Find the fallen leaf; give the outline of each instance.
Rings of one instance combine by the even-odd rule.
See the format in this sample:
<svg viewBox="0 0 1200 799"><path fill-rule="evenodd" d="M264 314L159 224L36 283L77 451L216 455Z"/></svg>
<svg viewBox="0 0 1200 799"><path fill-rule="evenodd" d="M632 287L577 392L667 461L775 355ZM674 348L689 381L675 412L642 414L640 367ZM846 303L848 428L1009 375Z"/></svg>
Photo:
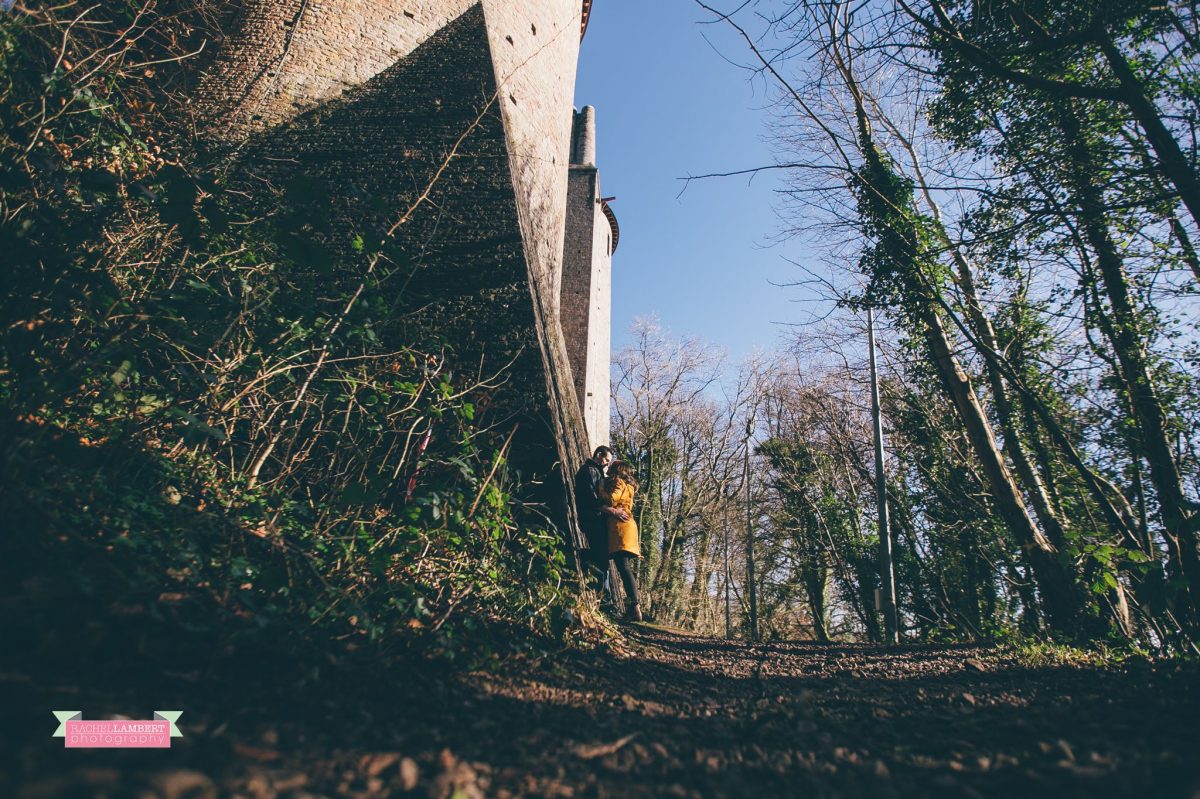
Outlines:
<svg viewBox="0 0 1200 799"><path fill-rule="evenodd" d="M196 771L180 770L160 772L150 777L149 782L163 799L215 799L218 793L214 782L205 774Z"/></svg>
<svg viewBox="0 0 1200 799"><path fill-rule="evenodd" d="M279 751L238 743L234 743L233 748L234 752L240 756L245 757L260 762L266 762L278 759L280 755Z"/></svg>
<svg viewBox="0 0 1200 799"><path fill-rule="evenodd" d="M376 777L400 760L400 754L393 752L364 755L360 761L360 767L367 775L370 778Z"/></svg>
<svg viewBox="0 0 1200 799"><path fill-rule="evenodd" d="M272 788L278 791L287 791L296 790L305 787L308 783L309 778L307 774L303 773L296 773L296 774L285 776L275 776L272 780Z"/></svg>
<svg viewBox="0 0 1200 799"><path fill-rule="evenodd" d="M401 789L406 792L414 790L419 782L419 769L416 761L408 757L401 759L399 770Z"/></svg>
<svg viewBox="0 0 1200 799"><path fill-rule="evenodd" d="M572 750L576 756L582 759L592 759L609 755L618 751L638 736L638 733L632 733L613 742L605 744L593 745L587 745L583 744L577 745Z"/></svg>
<svg viewBox="0 0 1200 799"><path fill-rule="evenodd" d="M484 799L484 793L478 782L478 774L470 764L458 760L449 749L444 749L439 756L439 763L443 771L436 776L430 788L429 795L433 799Z"/></svg>

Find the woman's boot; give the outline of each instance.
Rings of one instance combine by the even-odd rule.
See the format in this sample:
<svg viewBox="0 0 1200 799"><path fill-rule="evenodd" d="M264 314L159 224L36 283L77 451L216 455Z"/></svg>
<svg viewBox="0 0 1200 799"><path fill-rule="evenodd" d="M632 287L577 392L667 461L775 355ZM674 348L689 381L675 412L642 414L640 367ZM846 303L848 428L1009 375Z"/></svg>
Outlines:
<svg viewBox="0 0 1200 799"><path fill-rule="evenodd" d="M627 619L637 622L643 622L643 615L639 603L634 603L631 607L627 614Z"/></svg>

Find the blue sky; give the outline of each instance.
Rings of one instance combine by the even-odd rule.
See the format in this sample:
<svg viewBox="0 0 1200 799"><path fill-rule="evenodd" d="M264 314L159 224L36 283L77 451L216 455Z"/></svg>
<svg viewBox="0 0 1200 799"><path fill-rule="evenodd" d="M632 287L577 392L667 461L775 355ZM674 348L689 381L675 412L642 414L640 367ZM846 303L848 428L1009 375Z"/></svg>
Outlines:
<svg viewBox="0 0 1200 799"><path fill-rule="evenodd" d="M748 185L745 177L694 181L680 197L683 176L758 166L772 162L771 146L765 141L768 97L760 80L751 85L745 72L733 67L705 41L705 36L735 61L745 53L721 26L698 24L707 14L691 0L596 0L581 52L575 106L594 105L597 113L597 157L603 194L619 198L612 204L622 232L613 267L613 348L625 346L628 328L635 317L655 315L676 335L696 335L727 348L734 359L775 345L782 330L778 323L798 320L806 309L788 299L799 296L799 289L770 285L795 280L800 273L782 257L804 260L797 243L766 247L780 226L772 204L778 173L761 174Z"/></svg>

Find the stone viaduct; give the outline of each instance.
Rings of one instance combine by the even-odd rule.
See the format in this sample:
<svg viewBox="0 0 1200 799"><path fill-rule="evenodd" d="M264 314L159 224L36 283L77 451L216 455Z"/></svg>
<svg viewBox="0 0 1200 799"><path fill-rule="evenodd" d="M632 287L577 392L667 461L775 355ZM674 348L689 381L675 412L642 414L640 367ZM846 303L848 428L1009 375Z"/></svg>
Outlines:
<svg viewBox="0 0 1200 799"><path fill-rule="evenodd" d="M202 77L197 92L198 117L210 142L283 178L297 174L319 178L331 187L329 214L344 230L387 229L404 209L417 209L395 235L411 258L410 273L388 300L403 308L402 323L387 332L401 344L408 333L435 334L452 344L459 375L503 375L493 395L492 417L518 430L509 462L551 507L554 519L577 537L569 478L590 448L608 438L611 257L619 239L615 216L599 194L594 109L573 110L576 63L592 0L246 0Z"/></svg>

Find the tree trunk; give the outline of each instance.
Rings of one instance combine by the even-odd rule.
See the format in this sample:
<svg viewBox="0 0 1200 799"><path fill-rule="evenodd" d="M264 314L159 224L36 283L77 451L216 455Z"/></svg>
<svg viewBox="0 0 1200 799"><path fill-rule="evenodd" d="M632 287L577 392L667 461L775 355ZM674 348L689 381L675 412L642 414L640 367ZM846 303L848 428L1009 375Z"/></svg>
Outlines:
<svg viewBox="0 0 1200 799"><path fill-rule="evenodd" d="M1041 622L1031 580L1023 574L1009 553L1002 552L1002 558L1009 580L1021 601L1023 613L1021 619L1022 626L1027 633L1035 634L1041 629Z"/></svg>
<svg viewBox="0 0 1200 799"><path fill-rule="evenodd" d="M694 626L698 623L708 604L708 584L711 574L709 559L709 553L712 527L715 520L711 519L711 514L706 512L699 529L694 565L694 575L688 592L690 607L688 611L688 616Z"/></svg>
<svg viewBox="0 0 1200 799"><path fill-rule="evenodd" d="M1197 551L1197 508L1184 494L1177 464L1171 450L1166 412L1158 395L1144 343L1138 328L1139 321L1121 257L1110 234L1099 190L1088 178L1095 173L1094 157L1081 131L1079 121L1072 107L1067 106L1061 116L1061 125L1068 154L1073 163L1074 189L1083 233L1094 253L1101 283L1110 306L1113 343L1122 379L1129 393L1130 402L1139 430L1139 437L1157 496L1171 554L1187 583L1189 624L1194 626L1197 603L1200 599L1200 555Z"/></svg>
<svg viewBox="0 0 1200 799"><path fill-rule="evenodd" d="M1083 601L1072 574L1053 545L1036 525L1030 515L1013 478L996 445L989 423L967 376L954 353L940 316L930 303L924 315L925 340L944 386L957 411L973 450L978 458L989 489L1001 517L1026 555L1034 574L1050 624L1059 632L1072 632Z"/></svg>
<svg viewBox="0 0 1200 799"><path fill-rule="evenodd" d="M806 564L804 578L804 587L808 601L813 628L814 639L823 643L828 641L825 594L826 589L828 568L818 552L813 552L810 546L810 562Z"/></svg>
<svg viewBox="0 0 1200 799"><path fill-rule="evenodd" d="M1121 85L1124 102L1146 134L1146 138L1158 157L1161 172L1175 187L1196 224L1200 227L1200 179L1187 157L1164 123L1158 110L1150 99L1145 95L1143 83L1134 72L1125 56L1106 33L1101 33L1097 38L1097 43L1109 66Z"/></svg>
<svg viewBox="0 0 1200 799"><path fill-rule="evenodd" d="M1013 405L1001 371L995 359L986 357L986 353L1001 353L993 323L985 312L977 291L972 268L962 250L945 235L940 210L925 179L918 154L907 137L899 137L911 159L919 187L939 228L955 266L957 281L965 302L968 321L974 332L975 343L982 343L985 351L985 371L1004 438L1004 451L1012 461L1015 470L1032 502L1052 545L1059 551L1065 551L1067 543L1065 525L1045 484L1031 463L1023 445L1014 416Z"/></svg>
<svg viewBox="0 0 1200 799"><path fill-rule="evenodd" d="M968 377L958 361L941 315L938 287L930 284L926 261L938 257L926 251L913 221L895 212L908 210L911 199L897 197L889 179L893 172L874 143L868 118L856 85L847 72L845 76L854 96L860 139L860 152L865 161L866 181L878 181L864 190L869 211L901 250L889 256L900 261L899 270L912 272L905 276L906 313L917 317L929 356L956 411L978 460L999 513L1033 568L1048 618L1055 629L1065 633L1075 632L1074 624L1084 604L1072 574L1053 545L1036 525L996 444L990 425Z"/></svg>
<svg viewBox="0 0 1200 799"><path fill-rule="evenodd" d="M985 369L1004 440L1004 450L1012 461L1014 468L1033 504L1037 515L1045 529L1051 545L1061 553L1067 550L1067 537L1064 523L1056 511L1046 486L1030 461L1022 444L1014 417L1013 406L1001 373L994 361L985 359ZM957 247L953 247L952 252L959 278L959 285L966 301L968 316L980 341L994 353L1000 350L992 322L985 314L977 294L970 266Z"/></svg>
<svg viewBox="0 0 1200 799"><path fill-rule="evenodd" d="M889 488L888 494L893 512L891 517L896 524L897 542L904 550L911 562L914 573L908 581L913 613L917 621L918 629L924 632L938 620L930 600L926 593L927 578L917 545L917 536L909 508L894 488Z"/></svg>

